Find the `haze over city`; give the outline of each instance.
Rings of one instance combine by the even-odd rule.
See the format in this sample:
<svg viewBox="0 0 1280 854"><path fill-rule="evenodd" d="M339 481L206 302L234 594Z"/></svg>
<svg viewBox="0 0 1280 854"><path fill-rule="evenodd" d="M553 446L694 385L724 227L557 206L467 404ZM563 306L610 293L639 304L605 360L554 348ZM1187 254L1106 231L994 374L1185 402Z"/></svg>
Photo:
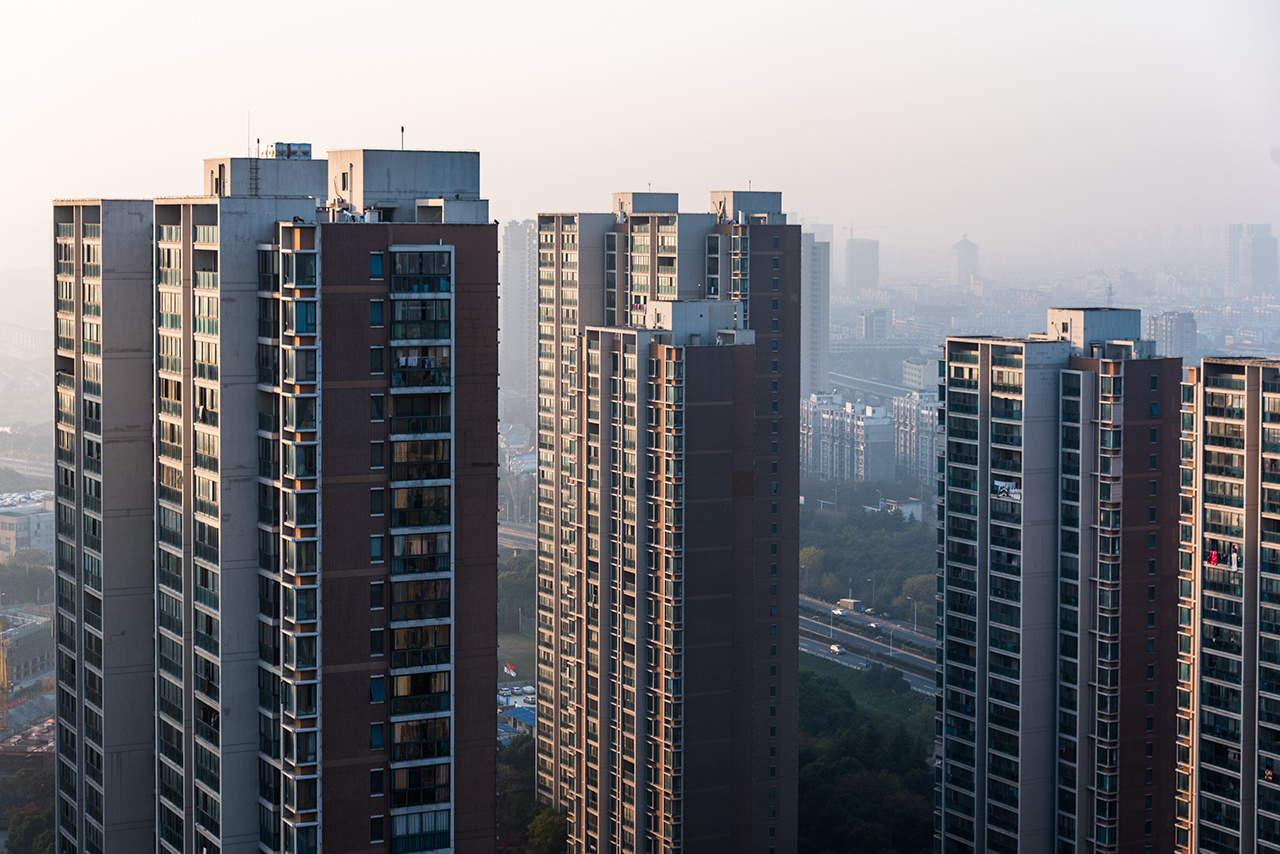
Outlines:
<svg viewBox="0 0 1280 854"><path fill-rule="evenodd" d="M180 5L136 2L23 4L6 19L11 69L2 154L10 166L0 227L2 291L26 309L33 291L47 303L47 221L34 215L50 198L85 193L131 196L196 191L198 158L244 154L256 139L308 141L319 151L353 145L399 148L402 124L407 148L478 149L484 156L483 188L500 222L546 210L604 210L610 190L663 190L701 199L708 186L784 190L789 210L836 227L835 237L872 237L884 244L943 250L965 233L984 248L984 272L1031 272L1027 262L1102 246L1175 241L1175 228L1200 226L1212 247L1224 222L1280 221L1280 111L1280 55L1274 51L1280 8L1267 2L1010 4L992 3L649 3L642 6L583 3L380 4L363 10L332 2L310 3L304 16L259 4Z"/></svg>
<svg viewBox="0 0 1280 854"><path fill-rule="evenodd" d="M1280 158L1280 5L1274 1L1077 3L807 2L176 4L78 1L13 9L7 17L6 203L0 211L0 840L9 854L356 854L449 851L459 854L927 854L1280 854Z"/></svg>

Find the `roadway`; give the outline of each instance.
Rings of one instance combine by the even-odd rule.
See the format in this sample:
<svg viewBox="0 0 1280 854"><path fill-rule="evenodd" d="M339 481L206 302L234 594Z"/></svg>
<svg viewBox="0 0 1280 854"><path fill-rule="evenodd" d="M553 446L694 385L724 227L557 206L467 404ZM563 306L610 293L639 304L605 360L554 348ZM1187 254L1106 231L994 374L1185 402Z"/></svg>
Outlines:
<svg viewBox="0 0 1280 854"><path fill-rule="evenodd" d="M871 662L866 656L851 652L838 655L831 653L829 645L812 639L801 638L799 647L802 652L819 657L850 668L861 670L866 669ZM913 691L935 697L938 693L934 680L919 676L911 672L900 671Z"/></svg>
<svg viewBox="0 0 1280 854"><path fill-rule="evenodd" d="M905 396L919 389L911 389L898 385L832 372L830 372L830 382L835 386L847 388L886 398Z"/></svg>
<svg viewBox="0 0 1280 854"><path fill-rule="evenodd" d="M844 616L835 617L835 623L845 623L864 627L873 622L881 627L892 626L896 637L899 632L905 633L915 643L931 648L936 642L933 632L934 620L933 605L934 599L927 599L916 603L916 608L926 611L924 622L903 620L847 610ZM834 605L805 595L799 595L799 603L802 608L806 607L830 616Z"/></svg>
<svg viewBox="0 0 1280 854"><path fill-rule="evenodd" d="M532 551L536 548L536 533L534 525L501 522L498 526L498 545L507 548Z"/></svg>

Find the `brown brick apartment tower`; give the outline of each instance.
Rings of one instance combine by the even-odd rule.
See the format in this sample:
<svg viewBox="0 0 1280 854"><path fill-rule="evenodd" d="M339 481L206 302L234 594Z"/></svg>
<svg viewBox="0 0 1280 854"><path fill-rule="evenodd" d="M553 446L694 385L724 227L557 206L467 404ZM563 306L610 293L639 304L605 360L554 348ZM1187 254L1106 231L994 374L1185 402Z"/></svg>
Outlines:
<svg viewBox="0 0 1280 854"><path fill-rule="evenodd" d="M68 590L63 598L59 752L67 759L58 851L138 851L138 827L92 808L114 797L96 767L139 719L156 727L141 749L151 757L124 784L130 802L154 796L154 821L142 833L158 852L344 852L491 851L495 830L493 669L495 658L497 283L496 231L479 196L479 155L465 152L339 151L312 161L309 146L276 144L263 157L205 161L204 196L157 199L142 212L70 203L55 205L57 253L75 259L77 233L102 244L102 289L82 291L95 304L78 307L74 264L58 275L60 345L57 356L69 427L58 458L89 473L82 497L69 477L61 519L60 572L84 570L94 592ZM126 535L138 517L154 528L154 577L145 579L149 615L134 614ZM106 343L107 360L79 357L74 321L92 307L95 319L85 338ZM129 354L149 362L134 397L103 388L132 376ZM144 246L144 296L126 299L138 265L122 233ZM145 674L153 687L124 696L112 669ZM140 509L121 503L145 478L154 472L153 496ZM119 644L140 628L155 638L125 661ZM134 433L155 443L141 465L128 466ZM92 439L75 436L75 395L81 395ZM75 663L81 621L86 650L107 652ZM72 759L86 770L78 796ZM96 690L75 698L76 680Z"/></svg>
<svg viewBox="0 0 1280 854"><path fill-rule="evenodd" d="M777 193L715 193L710 214L679 214L675 194L622 193L609 214L550 214L539 216L538 796L570 814L570 849L577 852L788 851L796 840L796 726L800 227L786 225Z"/></svg>

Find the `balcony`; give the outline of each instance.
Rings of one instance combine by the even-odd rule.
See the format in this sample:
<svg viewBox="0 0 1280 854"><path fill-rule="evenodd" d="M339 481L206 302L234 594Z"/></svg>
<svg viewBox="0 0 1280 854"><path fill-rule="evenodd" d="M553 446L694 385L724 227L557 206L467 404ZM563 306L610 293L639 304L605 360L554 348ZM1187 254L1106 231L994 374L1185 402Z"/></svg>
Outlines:
<svg viewBox="0 0 1280 854"><path fill-rule="evenodd" d="M396 368L391 371L392 388L408 388L415 387L450 386L450 370L449 366L431 368L421 367L414 367Z"/></svg>
<svg viewBox="0 0 1280 854"><path fill-rule="evenodd" d="M157 240L161 242L178 243L182 242L182 229L180 225L157 225Z"/></svg>

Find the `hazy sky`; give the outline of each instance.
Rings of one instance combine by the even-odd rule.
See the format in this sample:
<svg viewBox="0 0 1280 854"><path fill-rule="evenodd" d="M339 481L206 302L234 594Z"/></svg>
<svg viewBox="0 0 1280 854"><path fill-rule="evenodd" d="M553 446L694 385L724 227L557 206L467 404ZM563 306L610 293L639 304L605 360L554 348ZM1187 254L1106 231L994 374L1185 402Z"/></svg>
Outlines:
<svg viewBox="0 0 1280 854"><path fill-rule="evenodd" d="M986 246L1039 245L1055 241L1065 225L1111 227L1280 220L1280 4L1270 0L1074 2L642 2L166 3L98 1L16 4L6 13L3 160L7 176L0 234L0 270L46 267L50 260L50 199L57 197L174 195L198 191L202 157L245 154L249 132L264 141L310 141L318 154L338 147L397 147L402 123L408 147L477 149L482 154L482 187L496 219L522 218L543 210L606 210L614 190L679 190L685 210L704 210L710 188L781 189L787 209L859 234L920 247L946 247L964 233Z"/></svg>

